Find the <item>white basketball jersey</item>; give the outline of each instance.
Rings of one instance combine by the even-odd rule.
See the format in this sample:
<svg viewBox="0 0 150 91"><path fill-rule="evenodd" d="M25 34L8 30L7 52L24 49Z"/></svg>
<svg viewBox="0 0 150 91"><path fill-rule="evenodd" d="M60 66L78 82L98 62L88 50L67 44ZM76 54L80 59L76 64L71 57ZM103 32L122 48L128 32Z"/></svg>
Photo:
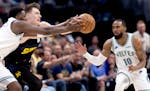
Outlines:
<svg viewBox="0 0 150 91"><path fill-rule="evenodd" d="M136 65L140 62L139 61L136 54L135 50L132 43L132 36L134 36L130 33L128 33L128 38L125 44L123 45L118 44L117 40L113 37L112 40L112 51L114 52L116 59L116 64L119 72L119 70L124 70L128 71L128 66L131 65L135 66Z"/></svg>
<svg viewBox="0 0 150 91"><path fill-rule="evenodd" d="M2 59L8 55L10 53L15 50L18 46L20 42L20 39L23 35L23 33L18 35L14 34L11 30L11 23L15 21L17 19L10 17L12 18L9 18L7 22L0 28L0 59Z"/></svg>

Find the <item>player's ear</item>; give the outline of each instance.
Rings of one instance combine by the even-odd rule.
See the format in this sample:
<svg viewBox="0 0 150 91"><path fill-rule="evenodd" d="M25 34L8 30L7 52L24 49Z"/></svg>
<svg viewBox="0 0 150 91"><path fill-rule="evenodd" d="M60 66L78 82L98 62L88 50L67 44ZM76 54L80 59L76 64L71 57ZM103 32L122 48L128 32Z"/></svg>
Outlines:
<svg viewBox="0 0 150 91"><path fill-rule="evenodd" d="M127 27L124 26L124 32L128 31L127 30Z"/></svg>

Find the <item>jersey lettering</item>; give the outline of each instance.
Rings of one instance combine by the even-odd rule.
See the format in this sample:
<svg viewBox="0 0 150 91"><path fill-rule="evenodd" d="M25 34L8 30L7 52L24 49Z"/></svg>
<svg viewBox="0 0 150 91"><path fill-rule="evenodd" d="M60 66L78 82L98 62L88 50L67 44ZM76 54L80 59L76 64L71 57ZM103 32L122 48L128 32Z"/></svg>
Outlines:
<svg viewBox="0 0 150 91"><path fill-rule="evenodd" d="M29 48L25 48L21 53L22 54L27 54L35 50L36 48L37 47L33 47Z"/></svg>

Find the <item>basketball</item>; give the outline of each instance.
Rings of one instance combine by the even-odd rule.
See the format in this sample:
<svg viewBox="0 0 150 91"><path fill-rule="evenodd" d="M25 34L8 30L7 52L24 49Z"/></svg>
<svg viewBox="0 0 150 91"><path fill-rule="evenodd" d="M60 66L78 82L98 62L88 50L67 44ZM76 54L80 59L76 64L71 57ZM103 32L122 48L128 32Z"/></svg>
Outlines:
<svg viewBox="0 0 150 91"><path fill-rule="evenodd" d="M79 31L82 33L86 34L90 33L94 30L96 23L94 17L92 15L85 13L84 13L80 15L79 16L84 24L85 24L84 27Z"/></svg>

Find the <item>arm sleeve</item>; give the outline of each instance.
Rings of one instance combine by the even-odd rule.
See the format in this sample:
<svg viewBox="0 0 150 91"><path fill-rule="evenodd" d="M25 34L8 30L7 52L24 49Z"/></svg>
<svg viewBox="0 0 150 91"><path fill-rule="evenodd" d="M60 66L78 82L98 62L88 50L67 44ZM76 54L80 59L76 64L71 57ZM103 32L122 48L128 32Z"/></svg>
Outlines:
<svg viewBox="0 0 150 91"><path fill-rule="evenodd" d="M90 54L88 52L84 54L83 57L84 57L91 63L97 66L98 66L104 63L104 61L108 58L106 57L102 54L101 53L97 56L94 56Z"/></svg>

